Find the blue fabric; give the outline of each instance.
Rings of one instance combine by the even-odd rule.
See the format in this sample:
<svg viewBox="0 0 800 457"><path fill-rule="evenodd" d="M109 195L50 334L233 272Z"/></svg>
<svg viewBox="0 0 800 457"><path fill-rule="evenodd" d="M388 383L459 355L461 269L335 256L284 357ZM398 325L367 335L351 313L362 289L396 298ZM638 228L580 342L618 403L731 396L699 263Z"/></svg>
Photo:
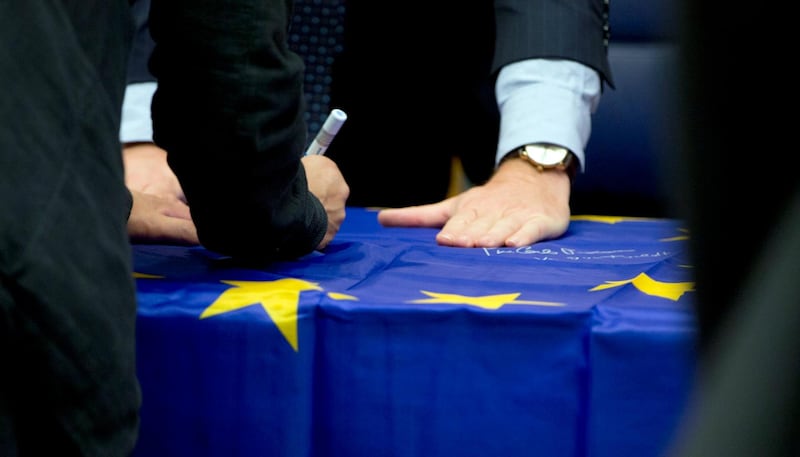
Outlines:
<svg viewBox="0 0 800 457"><path fill-rule="evenodd" d="M139 296L138 365L143 394L142 421L137 456L549 456L655 456L663 454L681 417L693 379L695 326L692 310L693 293L684 232L678 220L574 218L566 237L525 248L465 249L436 246L434 229L383 228L377 223L375 211L350 207L342 231L326 252L258 268L241 266L201 248L138 245L133 248Z"/></svg>

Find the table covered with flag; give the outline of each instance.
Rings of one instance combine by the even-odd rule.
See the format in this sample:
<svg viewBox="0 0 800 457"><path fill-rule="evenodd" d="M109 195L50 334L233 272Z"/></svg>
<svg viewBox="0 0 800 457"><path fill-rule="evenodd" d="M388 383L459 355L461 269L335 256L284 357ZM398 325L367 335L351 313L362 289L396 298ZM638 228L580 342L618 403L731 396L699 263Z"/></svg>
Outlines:
<svg viewBox="0 0 800 457"><path fill-rule="evenodd" d="M137 456L365 456L451 456L642 457L662 455L677 430L692 387L695 360L692 277L684 229L678 220L575 216L565 237L521 248L457 248L437 246L434 229L380 227L374 210L348 207L347 218L336 240L327 249L290 262L248 267L198 247L134 245L134 267L138 291L137 356L143 399Z"/></svg>

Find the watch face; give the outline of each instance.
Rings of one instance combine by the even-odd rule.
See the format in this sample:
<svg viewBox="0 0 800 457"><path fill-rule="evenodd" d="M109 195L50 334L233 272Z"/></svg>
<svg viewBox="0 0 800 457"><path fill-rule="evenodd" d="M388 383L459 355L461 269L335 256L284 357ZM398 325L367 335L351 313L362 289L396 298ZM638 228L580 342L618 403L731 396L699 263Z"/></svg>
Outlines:
<svg viewBox="0 0 800 457"><path fill-rule="evenodd" d="M569 152L566 148L544 145L526 145L521 152L531 160L536 163L544 167L553 167L563 163L566 159Z"/></svg>

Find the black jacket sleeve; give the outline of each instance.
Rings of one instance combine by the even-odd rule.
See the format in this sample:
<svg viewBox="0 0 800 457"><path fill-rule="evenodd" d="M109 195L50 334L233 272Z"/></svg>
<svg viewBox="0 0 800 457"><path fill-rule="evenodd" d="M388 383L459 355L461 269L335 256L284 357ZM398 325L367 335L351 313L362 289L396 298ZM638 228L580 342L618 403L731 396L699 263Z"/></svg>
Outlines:
<svg viewBox="0 0 800 457"><path fill-rule="evenodd" d="M558 58L576 61L596 70L604 81L613 88L613 81L607 54L610 34L609 25L609 0L495 0L497 38L493 67L495 71L507 64L530 58Z"/></svg>
<svg viewBox="0 0 800 457"><path fill-rule="evenodd" d="M287 30L291 9L290 0L152 0L150 27L156 46L149 67L159 82L153 102L154 141L168 152L168 161L180 181L188 201L201 243L206 247L224 254L257 261L298 257L313 251L326 233L327 217L321 203L309 192L305 173L300 161L306 141L302 79L304 67L301 58L287 48Z"/></svg>

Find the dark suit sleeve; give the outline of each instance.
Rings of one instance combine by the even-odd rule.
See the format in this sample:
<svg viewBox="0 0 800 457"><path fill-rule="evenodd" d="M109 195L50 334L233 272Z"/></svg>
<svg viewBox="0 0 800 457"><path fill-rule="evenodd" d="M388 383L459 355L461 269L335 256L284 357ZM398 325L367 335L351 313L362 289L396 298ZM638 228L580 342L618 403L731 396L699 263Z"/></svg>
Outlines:
<svg viewBox="0 0 800 457"><path fill-rule="evenodd" d="M154 0L151 6L150 27L156 45L150 66L159 83L152 109L155 142L169 152L168 161L181 182L202 244L208 248L232 256L257 260L297 257L313 251L326 233L327 217L321 203L309 192L305 173L300 161L306 141L305 107L302 91L303 61L286 46L290 4L287 0Z"/></svg>
<svg viewBox="0 0 800 457"><path fill-rule="evenodd" d="M609 33L608 0L495 0L497 38L493 67L495 71L507 64L530 58L558 58L576 61L596 70L607 84L613 87L613 81L607 56Z"/></svg>
<svg viewBox="0 0 800 457"><path fill-rule="evenodd" d="M149 18L150 0L134 0L131 6L131 14L135 27L128 67L127 83L153 82L155 79L148 69L148 62L153 50L154 43L150 35L148 16Z"/></svg>

